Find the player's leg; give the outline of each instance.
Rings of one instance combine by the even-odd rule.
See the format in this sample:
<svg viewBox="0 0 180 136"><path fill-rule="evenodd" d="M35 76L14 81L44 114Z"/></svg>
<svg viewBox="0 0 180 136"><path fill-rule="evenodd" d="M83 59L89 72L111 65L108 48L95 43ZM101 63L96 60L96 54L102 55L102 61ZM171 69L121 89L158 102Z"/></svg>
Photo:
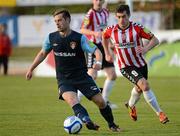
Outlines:
<svg viewBox="0 0 180 136"><path fill-rule="evenodd" d="M142 92L137 86L134 86L131 92L131 95L129 101L125 103L125 106L128 108L131 119L135 121L137 120L137 113L135 105L139 100Z"/></svg>
<svg viewBox="0 0 180 136"><path fill-rule="evenodd" d="M77 95L76 89L73 86L69 85L59 85L60 87L59 91L59 95L60 97L58 98L65 100L68 105L73 109L75 115L81 119L84 124L85 122L86 127L91 130L98 130L99 126L94 124L91 120L87 111L79 102Z"/></svg>
<svg viewBox="0 0 180 136"><path fill-rule="evenodd" d="M131 94L130 98L128 102L128 105L131 107L135 106L135 104L139 101L142 91L136 86L134 86L131 92Z"/></svg>
<svg viewBox="0 0 180 136"><path fill-rule="evenodd" d="M140 89L138 89L138 87L136 85L136 81L143 76L141 75L143 74L135 74L138 72L134 73L134 71L135 67L130 67L132 66L128 67L127 67L120 70L123 76L125 77L129 80L134 84L135 84L135 87L132 89L131 94L129 101L125 103L125 105L128 109L130 117L133 121L136 121L137 119L137 113L135 105L140 98L140 93L139 94L138 91L140 92Z"/></svg>
<svg viewBox="0 0 180 136"><path fill-rule="evenodd" d="M139 68L133 67L129 67L122 69L121 68L121 73L133 83L138 86L138 87L141 91L142 89L143 95L146 101L152 108L157 114L158 116L161 115L162 111L161 110L154 94L152 90L150 89L149 84L147 80L147 67L146 65L143 67ZM163 121L159 120L163 123L165 122L165 124L168 120L166 116L163 117L165 117ZM132 109L133 109L133 107L129 107Z"/></svg>
<svg viewBox="0 0 180 136"><path fill-rule="evenodd" d="M151 90L148 82L145 78L141 78L137 83L137 84L141 89L143 91L143 95L146 101L155 112L157 115L158 117L159 115L160 122L164 124L165 123L169 121L167 117L161 109L159 105L155 95L152 90Z"/></svg>
<svg viewBox="0 0 180 136"><path fill-rule="evenodd" d="M115 132L120 132L120 130L119 126L114 123L114 119L111 108L110 107L104 100L101 94L102 93L97 93L99 94L94 95L91 99L98 107L100 111L101 114L108 124L108 125L110 129L111 130Z"/></svg>
<svg viewBox="0 0 180 136"><path fill-rule="evenodd" d="M112 67L106 67L102 70L104 70L106 74L106 80L105 80L102 92L102 95L105 101L108 102L109 106L113 109L117 108L119 107L115 104L109 102L109 97L112 90L114 84L117 77L115 70L115 68L111 66Z"/></svg>
<svg viewBox="0 0 180 136"><path fill-rule="evenodd" d="M115 81L117 77L114 66L114 64L107 61L106 62L105 55L105 54L103 46L100 44L98 47L101 51L103 58L102 63L103 61L102 66L102 68L106 74L106 80L105 80L102 92L102 95L105 101L108 102L108 103L112 109L118 108L119 107L115 104L111 104L113 103L109 102L109 99L108 99L113 87ZM111 49L110 50L111 52Z"/></svg>
<svg viewBox="0 0 180 136"><path fill-rule="evenodd" d="M78 88L84 95L85 96L90 100L91 100L97 105L99 109L101 114L107 122L110 129L114 131L118 131L120 130L118 126L114 123L114 117L113 117L111 109L104 100L101 94L99 89L92 78L88 74L87 76L89 77L84 78L84 79L80 85L79 84Z"/></svg>

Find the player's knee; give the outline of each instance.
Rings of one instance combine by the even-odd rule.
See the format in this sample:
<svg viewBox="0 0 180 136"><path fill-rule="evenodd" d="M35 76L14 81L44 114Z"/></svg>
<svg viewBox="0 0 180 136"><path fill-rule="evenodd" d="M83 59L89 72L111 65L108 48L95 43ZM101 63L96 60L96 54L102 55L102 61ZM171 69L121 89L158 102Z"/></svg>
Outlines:
<svg viewBox="0 0 180 136"><path fill-rule="evenodd" d="M142 91L148 91L149 89L149 85L147 81L145 82L143 82L142 89Z"/></svg>
<svg viewBox="0 0 180 136"><path fill-rule="evenodd" d="M116 80L117 78L117 76L115 72L112 76L112 79L110 80Z"/></svg>
<svg viewBox="0 0 180 136"><path fill-rule="evenodd" d="M78 100L70 99L70 101L69 99L67 103L72 107L80 102Z"/></svg>
<svg viewBox="0 0 180 136"><path fill-rule="evenodd" d="M150 89L149 84L147 80L143 78L144 79L142 79L139 81L137 82L139 82L138 85L142 91L148 91Z"/></svg>

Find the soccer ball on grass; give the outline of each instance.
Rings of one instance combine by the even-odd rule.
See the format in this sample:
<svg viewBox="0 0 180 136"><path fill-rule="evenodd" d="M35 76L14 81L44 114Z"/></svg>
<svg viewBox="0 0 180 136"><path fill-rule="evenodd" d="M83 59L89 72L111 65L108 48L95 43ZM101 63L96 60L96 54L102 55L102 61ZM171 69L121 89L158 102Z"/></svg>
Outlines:
<svg viewBox="0 0 180 136"><path fill-rule="evenodd" d="M78 117L74 116L70 116L66 118L64 122L64 129L67 133L71 134L75 134L79 133L82 127L82 122Z"/></svg>

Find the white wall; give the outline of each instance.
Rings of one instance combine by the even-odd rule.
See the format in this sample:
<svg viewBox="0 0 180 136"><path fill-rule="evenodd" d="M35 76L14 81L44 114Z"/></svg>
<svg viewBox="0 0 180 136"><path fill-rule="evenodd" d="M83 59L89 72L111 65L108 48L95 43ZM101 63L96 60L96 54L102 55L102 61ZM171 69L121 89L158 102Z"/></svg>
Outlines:
<svg viewBox="0 0 180 136"><path fill-rule="evenodd" d="M49 33L57 30L54 22L52 17L48 15L43 15L39 16L37 15L35 16L19 16L18 19L18 34L19 40L18 38L19 44L18 42L19 46L39 46L42 44L43 40L46 36ZM158 12L134 12L131 19L142 24L148 28L153 32L160 29L160 13ZM71 14L72 18L71 25L73 30L79 31L83 18L85 14ZM109 25L115 24L116 22L115 18L113 13L111 13L109 19Z"/></svg>

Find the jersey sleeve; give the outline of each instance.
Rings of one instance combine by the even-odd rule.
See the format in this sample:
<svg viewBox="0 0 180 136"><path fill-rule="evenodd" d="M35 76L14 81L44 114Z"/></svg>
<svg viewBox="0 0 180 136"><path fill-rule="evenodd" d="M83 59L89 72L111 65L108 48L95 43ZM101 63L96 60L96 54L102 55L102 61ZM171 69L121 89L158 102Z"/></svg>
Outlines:
<svg viewBox="0 0 180 136"><path fill-rule="evenodd" d="M85 16L82 22L81 27L81 28L85 28L85 29L89 28L90 25L91 27L92 22L93 14L91 9Z"/></svg>
<svg viewBox="0 0 180 136"><path fill-rule="evenodd" d="M109 39L111 37L112 29L111 27L107 27L103 32L102 36L104 37L102 38Z"/></svg>
<svg viewBox="0 0 180 136"><path fill-rule="evenodd" d="M43 44L42 49L46 52L50 52L52 49L52 47L49 40L49 35L48 35L43 42Z"/></svg>
<svg viewBox="0 0 180 136"><path fill-rule="evenodd" d="M97 47L95 44L87 39L86 36L82 35L81 40L81 46L84 52L93 53L94 53Z"/></svg>
<svg viewBox="0 0 180 136"><path fill-rule="evenodd" d="M139 28L139 33L140 37L144 38L145 39L150 40L154 35L155 34L151 33L152 32L145 27L141 25L137 26L139 27L138 30Z"/></svg>

